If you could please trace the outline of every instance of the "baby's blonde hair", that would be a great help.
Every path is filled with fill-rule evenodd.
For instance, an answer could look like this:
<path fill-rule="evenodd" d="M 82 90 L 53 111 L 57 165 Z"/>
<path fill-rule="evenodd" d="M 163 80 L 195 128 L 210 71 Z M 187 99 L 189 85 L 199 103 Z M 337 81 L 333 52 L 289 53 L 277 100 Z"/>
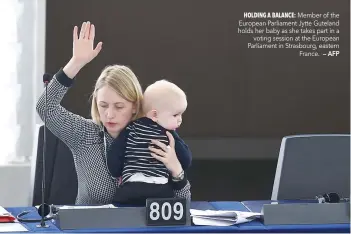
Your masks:
<path fill-rule="evenodd" d="M 101 124 L 100 117 L 98 110 L 97 102 L 96 97 L 99 90 L 106 85 L 107 85 L 117 92 L 117 94 L 121 96 L 124 99 L 135 104 L 136 112 L 132 119 L 133 121 L 141 116 L 141 107 L 143 96 L 142 89 L 138 79 L 131 69 L 125 66 L 121 65 L 111 65 L 104 68 L 96 82 L 94 90 L 92 94 L 92 99 L 91 114 L 92 118 L 96 123 Z"/>
<path fill-rule="evenodd" d="M 143 106 L 143 112 L 146 113 L 151 110 L 166 107 L 166 108 L 172 105 L 172 101 L 174 101 L 185 98 L 184 99 L 186 100 L 186 96 L 185 92 L 176 85 L 175 84 L 164 79 L 155 82 L 147 87 L 144 93 L 142 108 Z"/>

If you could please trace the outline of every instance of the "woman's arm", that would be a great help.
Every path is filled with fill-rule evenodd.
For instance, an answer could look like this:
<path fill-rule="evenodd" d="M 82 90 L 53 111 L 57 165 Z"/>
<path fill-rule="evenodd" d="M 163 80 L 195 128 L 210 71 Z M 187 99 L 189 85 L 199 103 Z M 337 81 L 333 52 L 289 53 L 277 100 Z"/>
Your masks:
<path fill-rule="evenodd" d="M 185 172 L 183 170 L 179 175 L 175 177 L 171 176 L 170 180 L 169 178 L 169 182 L 172 186 L 175 194 L 175 197 L 185 198 L 190 200 L 191 198 L 191 193 L 190 189 L 191 187 L 190 183 L 187 179 L 187 176 Z"/>
<path fill-rule="evenodd" d="M 181 138 L 177 133 L 176 131 L 170 131 L 170 132 L 175 140 L 175 151 L 178 158 L 181 164 L 183 169 L 186 170 L 191 166 L 192 158 L 192 154 L 188 146 Z"/>
<path fill-rule="evenodd" d="M 73 56 L 66 66 L 57 73 L 50 82 L 47 87 L 47 94 L 43 92 L 38 101 L 36 107 L 38 113 L 42 120 L 46 120 L 46 125 L 54 134 L 72 149 L 76 149 L 81 145 L 83 141 L 87 139 L 86 134 L 92 130 L 90 129 L 99 127 L 91 121 L 68 111 L 60 105 L 61 101 L 71 85 L 73 84 L 73 79 L 80 70 L 82 68 L 94 58 L 95 58 L 100 51 L 102 45 L 101 41 L 94 50 L 93 48 L 95 33 L 95 27 L 88 22 L 83 22 L 81 29 L 80 34 L 78 39 L 78 27 L 75 26 L 73 32 Z"/>
<path fill-rule="evenodd" d="M 186 183 L 187 182 L 185 186 L 181 189 L 177 190 L 174 190 L 175 194 L 175 197 L 184 198 L 189 199 L 187 200 L 191 200 L 191 189 L 190 191 L 191 186 L 189 181 L 187 179 Z"/>
<path fill-rule="evenodd" d="M 45 105 L 46 99 L 45 91 L 42 93 L 37 103 L 36 108 L 39 115 L 42 120 L 46 119 L 46 125 L 50 131 L 66 144 L 72 149 L 77 149 L 82 143 L 86 138 L 86 133 L 91 132 L 91 128 L 95 128 L 97 126 L 91 121 L 70 112 L 60 105 L 62 99 L 66 93 L 68 89 L 72 84 L 73 80 L 67 77 L 62 68 L 53 78 L 48 85 L 47 90 L 47 105 Z"/>

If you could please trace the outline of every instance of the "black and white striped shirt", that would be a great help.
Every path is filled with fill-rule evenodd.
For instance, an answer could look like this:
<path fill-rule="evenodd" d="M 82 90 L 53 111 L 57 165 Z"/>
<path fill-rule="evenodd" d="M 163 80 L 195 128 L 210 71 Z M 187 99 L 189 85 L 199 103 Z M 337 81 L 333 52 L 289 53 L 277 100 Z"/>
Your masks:
<path fill-rule="evenodd" d="M 151 144 L 151 140 L 158 140 L 166 145 L 169 145 L 169 141 L 166 132 L 167 130 L 147 117 L 142 117 L 132 122 L 122 131 L 117 139 L 115 139 L 108 153 L 108 167 L 113 176 L 118 177 L 122 175 L 122 179 L 123 183 L 131 180 L 135 181 L 162 184 L 166 184 L 169 177 L 169 171 L 162 163 L 152 157 L 149 147 Z M 175 150 L 178 158 L 184 170 L 188 169 L 192 160 L 191 152 L 188 147 L 175 131 L 169 131 L 173 136 L 175 140 Z"/>
<path fill-rule="evenodd" d="M 103 137 L 101 133 L 101 127 L 90 119 L 74 114 L 63 107 L 60 104 L 64 96 L 72 84 L 74 80 L 67 77 L 65 73 L 61 69 L 53 78 L 47 86 L 47 117 L 46 121 L 48 129 L 69 147 L 72 152 L 76 169 L 78 182 L 78 192 L 76 200 L 76 204 L 108 204 L 113 201 L 117 188 L 117 181 L 109 172 L 107 167 L 104 142 L 104 137 L 106 137 L 107 148 L 109 148 L 114 139 L 105 131 Z M 176 197 L 182 197 L 190 199 L 191 195 L 190 190 L 190 184 L 185 178 L 182 182 L 172 183 Z M 37 111 L 42 120 L 44 119 L 45 111 L 45 92 L 43 92 L 37 103 Z"/>

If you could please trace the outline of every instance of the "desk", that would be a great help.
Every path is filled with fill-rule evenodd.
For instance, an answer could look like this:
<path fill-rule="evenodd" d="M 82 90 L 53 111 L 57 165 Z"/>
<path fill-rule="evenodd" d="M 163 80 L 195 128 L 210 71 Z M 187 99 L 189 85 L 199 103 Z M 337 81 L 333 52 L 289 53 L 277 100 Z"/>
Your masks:
<path fill-rule="evenodd" d="M 346 233 L 350 233 L 350 224 L 327 224 L 323 225 L 264 225 L 265 229 L 269 232 L 321 232 Z M 264 204 L 271 204 L 272 201 L 262 200 L 256 201 L 244 201 L 240 202 L 250 211 L 260 213 L 262 208 Z M 288 200 L 282 201 L 274 201 L 281 204 L 301 203 L 305 203 L 318 202 L 318 201 Z"/>
<path fill-rule="evenodd" d="M 134 228 L 109 229 L 97 230 L 83 230 L 65 231 L 65 233 L 72 232 L 82 232 L 86 233 L 103 232 L 107 232 L 111 233 L 116 232 L 135 232 L 170 233 L 177 233 L 181 232 L 186 233 L 203 233 L 208 232 L 213 233 L 226 232 L 224 233 L 245 232 L 253 232 L 257 233 L 261 232 L 335 232 L 339 232 L 350 233 L 350 225 L 344 224 L 322 225 L 264 225 L 259 221 L 257 220 L 252 222 L 226 227 L 199 226 L 177 227 L 156 227 Z M 191 208 L 198 209 L 232 210 L 243 211 L 248 211 L 247 205 L 248 205 L 247 201 L 244 203 L 230 201 L 226 202 L 192 202 Z M 56 226 L 49 222 L 50 227 L 45 229 L 39 228 L 36 227 L 37 223 L 25 223 L 24 226 L 31 232 L 61 232 Z M 6 209 L 14 215 L 16 215 L 25 210 L 32 210 L 32 212 L 25 217 L 32 218 L 40 218 L 39 216 L 33 207 L 11 207 Z"/>

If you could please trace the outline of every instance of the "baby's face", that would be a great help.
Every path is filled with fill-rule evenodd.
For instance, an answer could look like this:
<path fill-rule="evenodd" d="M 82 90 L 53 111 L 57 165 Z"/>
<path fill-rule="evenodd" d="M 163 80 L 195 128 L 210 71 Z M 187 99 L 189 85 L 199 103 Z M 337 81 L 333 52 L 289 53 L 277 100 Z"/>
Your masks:
<path fill-rule="evenodd" d="M 187 103 L 186 100 L 180 100 L 171 104 L 167 107 L 159 110 L 157 112 L 157 123 L 163 127 L 168 130 L 175 130 L 180 127 L 180 126 L 182 122 L 182 116 L 185 111 L 187 107 Z"/>

